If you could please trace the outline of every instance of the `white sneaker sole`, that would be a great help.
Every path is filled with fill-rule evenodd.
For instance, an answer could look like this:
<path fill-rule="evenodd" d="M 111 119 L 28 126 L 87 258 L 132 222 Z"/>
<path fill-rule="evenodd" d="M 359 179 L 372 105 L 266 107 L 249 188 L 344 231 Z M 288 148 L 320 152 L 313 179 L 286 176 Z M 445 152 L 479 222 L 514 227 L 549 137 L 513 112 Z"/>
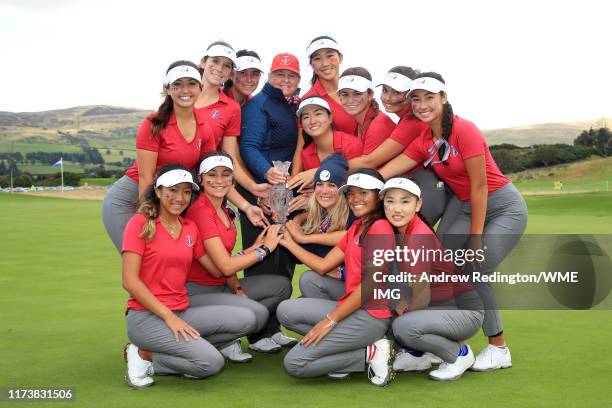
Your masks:
<path fill-rule="evenodd" d="M 126 382 L 131 388 L 136 389 L 140 389 L 149 387 L 153 385 L 154 385 L 154 380 L 149 383 L 142 385 L 137 385 L 131 382 L 129 375 L 128 368 L 126 368 L 124 378 Z M 124 348 L 124 352 L 123 355 L 126 365 L 128 361 L 127 356 L 127 352 L 128 346 L 132 343 L 127 343 Z"/>
<path fill-rule="evenodd" d="M 250 350 L 261 353 L 268 354 L 275 354 L 279 353 L 282 349 L 282 345 L 277 348 L 269 350 L 264 350 L 252 347 L 249 344 L 249 350 Z"/>
<path fill-rule="evenodd" d="M 383 387 L 387 385 L 396 378 L 396 372 L 393 367 L 393 362 L 395 358 L 396 352 L 395 346 L 393 342 L 391 340 L 389 357 L 387 361 L 387 365 L 389 366 L 389 371 L 387 376 L 382 383 L 378 384 L 371 381 L 372 384 L 379 387 Z"/>
<path fill-rule="evenodd" d="M 505 369 L 513 367 L 511 362 L 509 363 L 505 363 L 498 366 L 493 367 L 489 368 L 483 368 L 485 369 L 472 367 L 469 370 L 477 372 L 485 372 L 494 371 L 500 369 Z"/>

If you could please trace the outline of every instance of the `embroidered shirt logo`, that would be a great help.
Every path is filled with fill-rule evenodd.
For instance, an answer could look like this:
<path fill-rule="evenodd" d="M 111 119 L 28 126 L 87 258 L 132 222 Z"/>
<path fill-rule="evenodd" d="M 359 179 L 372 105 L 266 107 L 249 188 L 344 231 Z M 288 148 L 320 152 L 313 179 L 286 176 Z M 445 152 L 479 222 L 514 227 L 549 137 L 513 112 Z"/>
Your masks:
<path fill-rule="evenodd" d="M 193 247 L 193 241 L 190 235 L 187 235 L 185 241 L 185 245 L 189 247 Z"/>
<path fill-rule="evenodd" d="M 197 150 L 201 150 L 202 144 L 202 140 L 198 138 L 197 141 L 196 148 Z"/>
<path fill-rule="evenodd" d="M 210 113 L 210 117 L 213 119 L 220 119 L 221 117 L 221 112 L 219 110 L 215 109 Z"/>

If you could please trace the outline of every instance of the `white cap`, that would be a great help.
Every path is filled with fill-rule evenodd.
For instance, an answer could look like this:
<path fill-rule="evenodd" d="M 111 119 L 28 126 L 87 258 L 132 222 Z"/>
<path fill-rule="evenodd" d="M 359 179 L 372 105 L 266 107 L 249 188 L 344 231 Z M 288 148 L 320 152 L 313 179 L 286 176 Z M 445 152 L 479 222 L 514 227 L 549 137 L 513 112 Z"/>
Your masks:
<path fill-rule="evenodd" d="M 302 100 L 296 113 L 298 117 L 299 117 L 302 111 L 305 107 L 313 105 L 320 106 L 324 108 L 329 112 L 331 112 L 331 110 L 329 104 L 323 98 L 315 96 L 311 97 L 309 97 L 303 100 Z"/>
<path fill-rule="evenodd" d="M 307 54 L 309 59 L 312 55 L 312 54 L 321 49 L 327 48 L 335 50 L 339 53 L 341 53 L 338 44 L 335 40 L 328 38 L 323 38 L 312 42 L 307 48 Z"/>
<path fill-rule="evenodd" d="M 419 198 L 421 197 L 421 190 L 419 186 L 411 180 L 404 178 L 399 178 L 391 178 L 384 184 L 384 188 L 379 192 L 379 198 L 382 199 L 386 191 L 390 189 L 397 188 L 404 190 L 411 193 Z"/>
<path fill-rule="evenodd" d="M 237 64 L 237 59 L 236 54 L 234 50 L 226 46 L 219 44 L 211 46 L 207 51 L 206 49 L 205 57 L 225 57 L 231 60 L 235 68 Z"/>
<path fill-rule="evenodd" d="M 188 171 L 180 169 L 175 169 L 167 172 L 158 177 L 156 181 L 156 188 L 161 186 L 168 187 L 172 187 L 178 184 L 183 183 L 191 183 L 194 190 L 198 191 L 199 187 L 194 181 L 191 173 Z"/>
<path fill-rule="evenodd" d="M 351 186 L 371 190 L 382 190 L 384 187 L 384 183 L 378 179 L 372 176 L 366 174 L 360 173 L 355 173 L 348 177 L 347 183 L 339 188 L 339 192 L 344 193 Z"/>
<path fill-rule="evenodd" d="M 392 88 L 398 92 L 403 92 L 408 91 L 411 89 L 413 81 L 409 78 L 399 73 L 393 72 L 388 72 L 385 78 L 381 83 L 376 86 L 386 85 Z"/>
<path fill-rule="evenodd" d="M 352 89 L 359 92 L 364 92 L 369 89 L 373 90 L 372 82 L 366 78 L 356 75 L 347 75 L 339 78 L 338 87 L 338 91 L 345 89 Z"/>
<path fill-rule="evenodd" d="M 191 78 L 196 80 L 200 83 L 202 77 L 199 70 L 189 65 L 180 65 L 175 67 L 174 67 L 167 72 L 164 82 L 165 85 L 169 85 L 182 78 Z"/>
<path fill-rule="evenodd" d="M 261 72 L 263 72 L 261 61 L 257 58 L 253 56 L 242 56 L 237 58 L 235 70 L 238 71 L 243 71 L 250 68 L 258 70 Z"/>
<path fill-rule="evenodd" d="M 212 156 L 208 157 L 202 161 L 200 165 L 198 174 L 202 174 L 207 173 L 217 166 L 225 167 L 233 171 L 234 170 L 233 165 L 231 159 L 225 156 L 218 155 L 216 156 Z"/>
<path fill-rule="evenodd" d="M 423 77 L 415 79 L 412 83 L 412 86 L 410 92 L 417 90 L 425 90 L 432 93 L 437 93 L 445 91 L 445 84 L 437 79 L 430 77 Z"/>

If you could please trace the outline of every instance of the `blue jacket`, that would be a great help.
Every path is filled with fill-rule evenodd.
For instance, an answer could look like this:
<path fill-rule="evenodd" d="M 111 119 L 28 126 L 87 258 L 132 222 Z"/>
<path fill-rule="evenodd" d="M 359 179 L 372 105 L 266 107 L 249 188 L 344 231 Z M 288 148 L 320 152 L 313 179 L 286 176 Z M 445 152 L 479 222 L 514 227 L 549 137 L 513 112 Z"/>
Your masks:
<path fill-rule="evenodd" d="M 275 88 L 267 82 L 261 91 L 242 107 L 241 133 L 240 138 L 240 153 L 243 160 L 255 179 L 259 183 L 265 182 L 265 175 L 272 165 L 272 160 L 292 161 L 297 141 L 297 119 L 294 107 L 287 102 L 280 89 Z"/>

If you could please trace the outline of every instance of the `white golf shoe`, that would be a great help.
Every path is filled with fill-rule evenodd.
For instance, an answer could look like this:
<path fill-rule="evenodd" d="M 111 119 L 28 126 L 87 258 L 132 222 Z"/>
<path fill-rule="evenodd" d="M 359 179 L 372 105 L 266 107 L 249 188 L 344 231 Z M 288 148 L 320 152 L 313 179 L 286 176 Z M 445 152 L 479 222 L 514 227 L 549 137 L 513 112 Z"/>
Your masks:
<path fill-rule="evenodd" d="M 271 336 L 271 337 L 274 342 L 282 347 L 291 347 L 297 344 L 298 340 L 292 337 L 287 336 L 283 333 L 280 331 Z"/>
<path fill-rule="evenodd" d="M 125 380 L 129 386 L 137 389 L 147 387 L 152 385 L 155 381 L 149 376 L 153 375 L 153 368 L 152 363 L 141 358 L 138 352 L 138 347 L 128 342 L 124 349 L 124 359 L 127 363 L 127 367 L 125 375 Z"/>
<path fill-rule="evenodd" d="M 428 358 L 431 363 L 437 365 L 442 363 L 443 361 L 441 358 L 434 354 L 429 352 L 427 352 L 423 355 L 427 358 Z"/>
<path fill-rule="evenodd" d="M 278 344 L 271 338 L 263 338 L 253 344 L 249 344 L 249 349 L 255 351 L 263 353 L 276 353 L 281 351 L 282 347 Z"/>
<path fill-rule="evenodd" d="M 463 374 L 467 370 L 474 364 L 475 358 L 473 353 L 470 347 L 466 345 L 468 349 L 467 355 L 463 356 L 458 356 L 456 361 L 453 363 L 442 362 L 438 368 L 439 369 L 434 370 L 429 373 L 429 377 L 434 380 L 441 381 L 451 381 L 459 379 Z"/>
<path fill-rule="evenodd" d="M 382 387 L 386 385 L 393 379 L 395 374 L 391 365 L 394 355 L 394 348 L 393 348 L 390 340 L 383 338 L 366 347 L 366 362 L 369 364 L 368 369 L 368 376 L 372 384 Z"/>
<path fill-rule="evenodd" d="M 221 354 L 231 362 L 236 363 L 247 363 L 251 361 L 253 357 L 251 354 L 243 352 L 241 346 L 240 340 L 238 339 L 227 346 L 219 350 Z"/>
<path fill-rule="evenodd" d="M 432 364 L 430 359 L 425 353 L 420 357 L 415 356 L 406 350 L 402 349 L 398 353 L 393 364 L 393 370 L 401 372 L 410 371 L 416 371 L 418 372 L 427 370 L 431 368 Z"/>
<path fill-rule="evenodd" d="M 512 367 L 510 348 L 506 347 L 501 348 L 489 344 L 486 348 L 481 351 L 476 358 L 474 365 L 470 369 L 474 371 L 490 371 L 502 368 L 508 368 Z"/>

